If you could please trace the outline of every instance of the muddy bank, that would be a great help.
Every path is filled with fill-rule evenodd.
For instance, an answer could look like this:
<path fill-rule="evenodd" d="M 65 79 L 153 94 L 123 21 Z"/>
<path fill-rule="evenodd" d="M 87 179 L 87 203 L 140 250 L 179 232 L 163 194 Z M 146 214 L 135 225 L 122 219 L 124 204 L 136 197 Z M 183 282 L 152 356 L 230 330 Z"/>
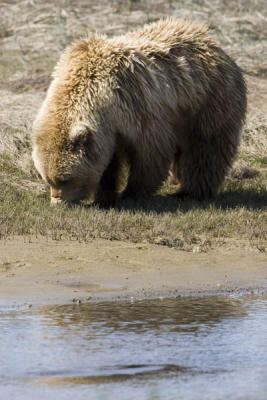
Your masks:
<path fill-rule="evenodd" d="M 32 239 L 26 238 L 16 238 L 0 241 L 0 305 L 7 306 L 29 304 L 35 305 L 44 304 L 64 304 L 71 303 L 74 299 L 85 301 L 134 299 L 138 299 L 192 295 L 225 293 L 235 291 L 248 291 L 258 289 L 267 289 L 267 254 L 254 251 L 217 249 L 206 253 L 189 253 L 155 245 L 137 244 L 99 240 L 88 243 L 79 243 L 75 241 L 54 241 L 43 238 Z"/>

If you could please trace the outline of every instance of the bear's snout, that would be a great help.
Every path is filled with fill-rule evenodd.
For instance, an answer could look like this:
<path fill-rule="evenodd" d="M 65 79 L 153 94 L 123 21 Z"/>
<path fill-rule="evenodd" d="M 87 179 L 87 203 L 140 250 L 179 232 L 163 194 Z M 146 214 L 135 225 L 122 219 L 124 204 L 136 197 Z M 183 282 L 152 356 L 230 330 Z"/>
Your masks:
<path fill-rule="evenodd" d="M 62 192 L 62 190 L 51 186 L 50 189 L 51 203 L 50 201 L 51 206 L 53 206 L 57 205 L 61 203 L 63 203 Z"/>
<path fill-rule="evenodd" d="M 50 205 L 53 206 L 55 206 L 61 203 L 63 203 L 63 199 L 55 197 L 51 197 Z"/>
<path fill-rule="evenodd" d="M 78 189 L 74 187 L 72 190 L 68 190 L 60 188 L 56 188 L 51 186 L 50 189 L 50 199 L 51 197 L 50 204 L 51 206 L 55 206 L 59 204 L 63 204 L 71 206 L 72 205 L 76 205 L 80 203 L 80 200 L 84 197 L 79 189 L 78 187 Z"/>

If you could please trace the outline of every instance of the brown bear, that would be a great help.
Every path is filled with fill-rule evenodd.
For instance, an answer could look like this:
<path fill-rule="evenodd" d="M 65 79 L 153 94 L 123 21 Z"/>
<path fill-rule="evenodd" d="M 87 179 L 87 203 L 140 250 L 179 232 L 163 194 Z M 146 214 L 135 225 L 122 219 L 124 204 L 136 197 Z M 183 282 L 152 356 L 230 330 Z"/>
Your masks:
<path fill-rule="evenodd" d="M 50 186 L 52 203 L 78 201 L 94 194 L 96 203 L 105 206 L 113 205 L 117 198 L 123 164 L 128 162 L 129 174 L 124 196 L 136 196 L 153 193 L 160 187 L 167 176 L 170 168 L 180 184 L 177 196 L 188 195 L 198 199 L 208 199 L 216 194 L 237 153 L 246 109 L 246 87 L 239 67 L 207 34 L 207 27 L 174 18 L 169 18 L 147 25 L 143 29 L 110 39 L 98 35 L 78 42 L 66 49 L 55 69 L 54 76 L 45 100 L 34 123 L 33 134 L 33 158 L 37 169 Z"/>

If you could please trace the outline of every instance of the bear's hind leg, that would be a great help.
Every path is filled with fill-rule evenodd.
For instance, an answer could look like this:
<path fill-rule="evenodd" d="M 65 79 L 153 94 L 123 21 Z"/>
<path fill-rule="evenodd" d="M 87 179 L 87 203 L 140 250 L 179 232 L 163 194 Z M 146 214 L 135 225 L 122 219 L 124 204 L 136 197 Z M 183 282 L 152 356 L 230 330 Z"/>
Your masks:
<path fill-rule="evenodd" d="M 181 186 L 178 195 L 187 195 L 201 200 L 211 198 L 217 193 L 225 178 L 228 171 L 232 164 L 237 153 L 240 141 L 242 128 L 245 117 L 246 109 L 246 88 L 241 74 L 237 66 L 228 59 L 226 63 L 216 67 L 217 75 L 220 71 L 221 76 L 215 75 L 210 78 L 210 82 L 211 86 L 205 103 L 196 115 L 191 117 L 189 130 L 183 134 L 187 141 L 183 143 L 182 153 L 177 159 L 179 173 Z"/>
<path fill-rule="evenodd" d="M 237 152 L 238 145 L 237 136 L 232 138 L 227 135 L 222 134 L 208 138 L 198 136 L 192 146 L 185 151 L 178 155 L 174 163 L 174 172 L 180 183 L 180 187 L 176 195 L 178 197 L 191 197 L 199 200 L 203 200 L 211 198 L 215 196 L 224 180 L 228 170 L 230 167 Z"/>

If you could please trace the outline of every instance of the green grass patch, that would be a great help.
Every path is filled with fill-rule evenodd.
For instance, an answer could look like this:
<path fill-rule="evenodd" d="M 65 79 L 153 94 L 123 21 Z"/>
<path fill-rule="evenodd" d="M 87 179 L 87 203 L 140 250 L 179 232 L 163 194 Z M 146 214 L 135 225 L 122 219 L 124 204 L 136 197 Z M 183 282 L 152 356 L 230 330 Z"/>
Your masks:
<path fill-rule="evenodd" d="M 49 207 L 49 197 L 39 197 L 28 191 L 21 191 L 10 184 L 2 185 L 0 192 L 0 237 L 4 238 L 11 235 L 36 235 L 49 236 L 56 240 L 65 239 L 84 241 L 89 241 L 95 238 L 159 244 L 191 251 L 196 245 L 204 251 L 211 247 L 231 242 L 234 246 L 240 243 L 261 247 L 267 241 L 267 227 L 266 190 L 258 185 L 257 188 L 252 185 L 244 187 L 228 183 L 219 197 L 214 202 L 180 201 L 167 196 L 158 195 L 147 198 L 139 202 L 127 201 L 121 201 L 116 209 L 102 210 L 93 206 L 77 206 L 70 208 L 64 205 L 56 207 Z"/>
<path fill-rule="evenodd" d="M 252 166 L 254 166 L 262 168 L 267 168 L 267 156 L 265 156 L 249 153 L 242 152 L 239 158 L 245 161 L 251 165 Z"/>

